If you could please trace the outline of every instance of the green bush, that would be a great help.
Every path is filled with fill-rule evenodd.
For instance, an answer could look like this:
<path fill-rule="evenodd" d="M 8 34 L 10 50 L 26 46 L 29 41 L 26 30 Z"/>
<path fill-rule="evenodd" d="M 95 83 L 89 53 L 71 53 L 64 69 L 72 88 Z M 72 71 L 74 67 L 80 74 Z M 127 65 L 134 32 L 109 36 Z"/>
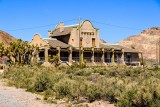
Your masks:
<path fill-rule="evenodd" d="M 56 55 L 55 57 L 54 55 L 52 62 L 55 64 L 56 68 L 59 64 L 60 57 Z"/>
<path fill-rule="evenodd" d="M 27 89 L 28 91 L 40 93 L 44 95 L 44 100 L 52 103 L 56 101 L 55 98 L 59 99 L 64 98 L 69 100 L 78 102 L 81 97 L 86 99 L 91 102 L 97 100 L 107 100 L 111 102 L 120 107 L 148 107 L 153 106 L 151 107 L 156 107 L 160 105 L 160 69 L 152 67 L 143 69 L 141 68 L 133 68 L 124 66 L 104 67 L 98 67 L 82 68 L 75 64 L 76 65 L 66 68 L 57 69 L 51 68 L 47 68 L 39 66 L 12 66 L 2 74 L 2 78 L 6 78 L 9 80 L 9 84 L 18 87 Z"/>
<path fill-rule="evenodd" d="M 42 92 L 48 89 L 52 89 L 52 75 L 45 71 L 41 73 L 36 79 L 34 86 L 34 90 L 38 92 Z"/>

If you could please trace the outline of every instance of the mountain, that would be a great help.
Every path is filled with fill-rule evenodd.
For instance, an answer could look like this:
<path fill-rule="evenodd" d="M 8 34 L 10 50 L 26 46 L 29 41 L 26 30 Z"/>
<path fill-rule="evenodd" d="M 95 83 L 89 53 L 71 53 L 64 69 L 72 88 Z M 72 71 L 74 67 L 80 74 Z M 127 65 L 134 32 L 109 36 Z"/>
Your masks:
<path fill-rule="evenodd" d="M 100 39 L 100 43 L 109 43 L 105 41 L 106 40 Z"/>
<path fill-rule="evenodd" d="M 141 32 L 140 34 L 131 36 L 117 43 L 123 46 L 125 46 L 129 48 L 134 48 L 139 51 L 142 52 L 143 52 L 144 59 L 151 60 L 155 60 L 156 58 L 156 42 L 158 42 L 160 35 L 160 27 L 154 27 L 150 28 Z"/>
<path fill-rule="evenodd" d="M 10 42 L 15 41 L 17 39 L 15 38 L 9 34 L 1 30 L 0 31 L 0 43 L 3 43 L 5 47 L 9 46 Z"/>

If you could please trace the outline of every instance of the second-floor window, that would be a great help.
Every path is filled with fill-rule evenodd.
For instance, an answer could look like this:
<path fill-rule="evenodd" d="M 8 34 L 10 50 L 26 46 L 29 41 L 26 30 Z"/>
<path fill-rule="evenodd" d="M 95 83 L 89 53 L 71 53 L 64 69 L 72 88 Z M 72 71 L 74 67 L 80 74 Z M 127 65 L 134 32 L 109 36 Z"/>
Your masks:
<path fill-rule="evenodd" d="M 96 46 L 95 43 L 95 38 L 92 38 L 92 46 L 95 47 Z"/>
<path fill-rule="evenodd" d="M 80 40 L 80 46 L 82 46 L 82 40 Z"/>

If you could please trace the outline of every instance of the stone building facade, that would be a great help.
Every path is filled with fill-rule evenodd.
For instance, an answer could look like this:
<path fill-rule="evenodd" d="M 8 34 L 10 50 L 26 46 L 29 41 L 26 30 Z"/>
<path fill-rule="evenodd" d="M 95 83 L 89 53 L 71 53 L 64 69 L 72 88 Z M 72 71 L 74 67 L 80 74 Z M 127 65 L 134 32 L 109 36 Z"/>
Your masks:
<path fill-rule="evenodd" d="M 61 61 L 64 61 L 69 63 L 67 64 L 72 64 L 73 60 L 81 63 L 85 60 L 87 65 L 90 66 L 99 66 L 112 65 L 119 64 L 136 65 L 140 66 L 140 59 L 142 59 L 142 53 L 137 51 L 133 49 L 131 49 L 115 44 L 102 43 L 100 40 L 99 35 L 99 29 L 95 28 L 92 23 L 88 20 L 84 20 L 81 24 L 70 25 L 68 26 L 64 26 L 64 23 L 60 23 L 56 26 L 54 30 L 52 30 L 48 31 L 48 38 L 41 38 L 40 34 L 35 34 L 31 42 L 29 43 L 32 45 L 38 46 L 41 50 L 39 54 L 40 60 L 44 62 L 45 63 L 49 63 L 48 58 L 57 55 L 59 56 Z"/>

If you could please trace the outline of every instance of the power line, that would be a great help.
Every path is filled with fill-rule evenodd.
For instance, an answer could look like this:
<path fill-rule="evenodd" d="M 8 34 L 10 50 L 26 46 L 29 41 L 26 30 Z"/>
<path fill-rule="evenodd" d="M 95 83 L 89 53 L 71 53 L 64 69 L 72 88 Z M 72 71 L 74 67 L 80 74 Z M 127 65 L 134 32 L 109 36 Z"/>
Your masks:
<path fill-rule="evenodd" d="M 97 21 L 93 20 L 89 20 L 92 22 L 102 24 L 108 26 L 110 26 L 120 28 L 126 29 L 137 30 L 142 30 L 144 29 L 130 27 L 123 26 L 115 25 L 107 23 Z M 44 25 L 40 26 L 29 27 L 25 28 L 12 29 L 4 30 L 7 31 L 14 31 L 27 30 L 41 28 L 50 26 L 57 25 L 57 23 L 53 23 L 53 24 Z M 62 22 L 68 22 L 73 21 L 78 19 L 77 18 L 73 19 L 64 21 Z M 84 19 L 80 18 L 83 20 L 86 20 Z"/>
<path fill-rule="evenodd" d="M 108 26 L 110 26 L 120 28 L 126 29 L 137 30 L 144 30 L 140 28 L 127 27 L 125 26 L 115 25 L 107 23 L 97 21 L 93 20 L 89 20 L 92 22 L 98 23 L 101 24 Z M 83 20 L 84 20 L 84 19 L 83 18 Z"/>
<path fill-rule="evenodd" d="M 6 30 L 7 31 L 16 31 L 25 30 L 34 29 L 46 27 L 56 25 L 58 24 L 56 23 L 52 24 L 51 24 L 39 26 L 25 28 L 12 29 Z M 68 22 L 73 21 L 78 19 L 73 19 L 64 21 L 62 22 Z"/>

